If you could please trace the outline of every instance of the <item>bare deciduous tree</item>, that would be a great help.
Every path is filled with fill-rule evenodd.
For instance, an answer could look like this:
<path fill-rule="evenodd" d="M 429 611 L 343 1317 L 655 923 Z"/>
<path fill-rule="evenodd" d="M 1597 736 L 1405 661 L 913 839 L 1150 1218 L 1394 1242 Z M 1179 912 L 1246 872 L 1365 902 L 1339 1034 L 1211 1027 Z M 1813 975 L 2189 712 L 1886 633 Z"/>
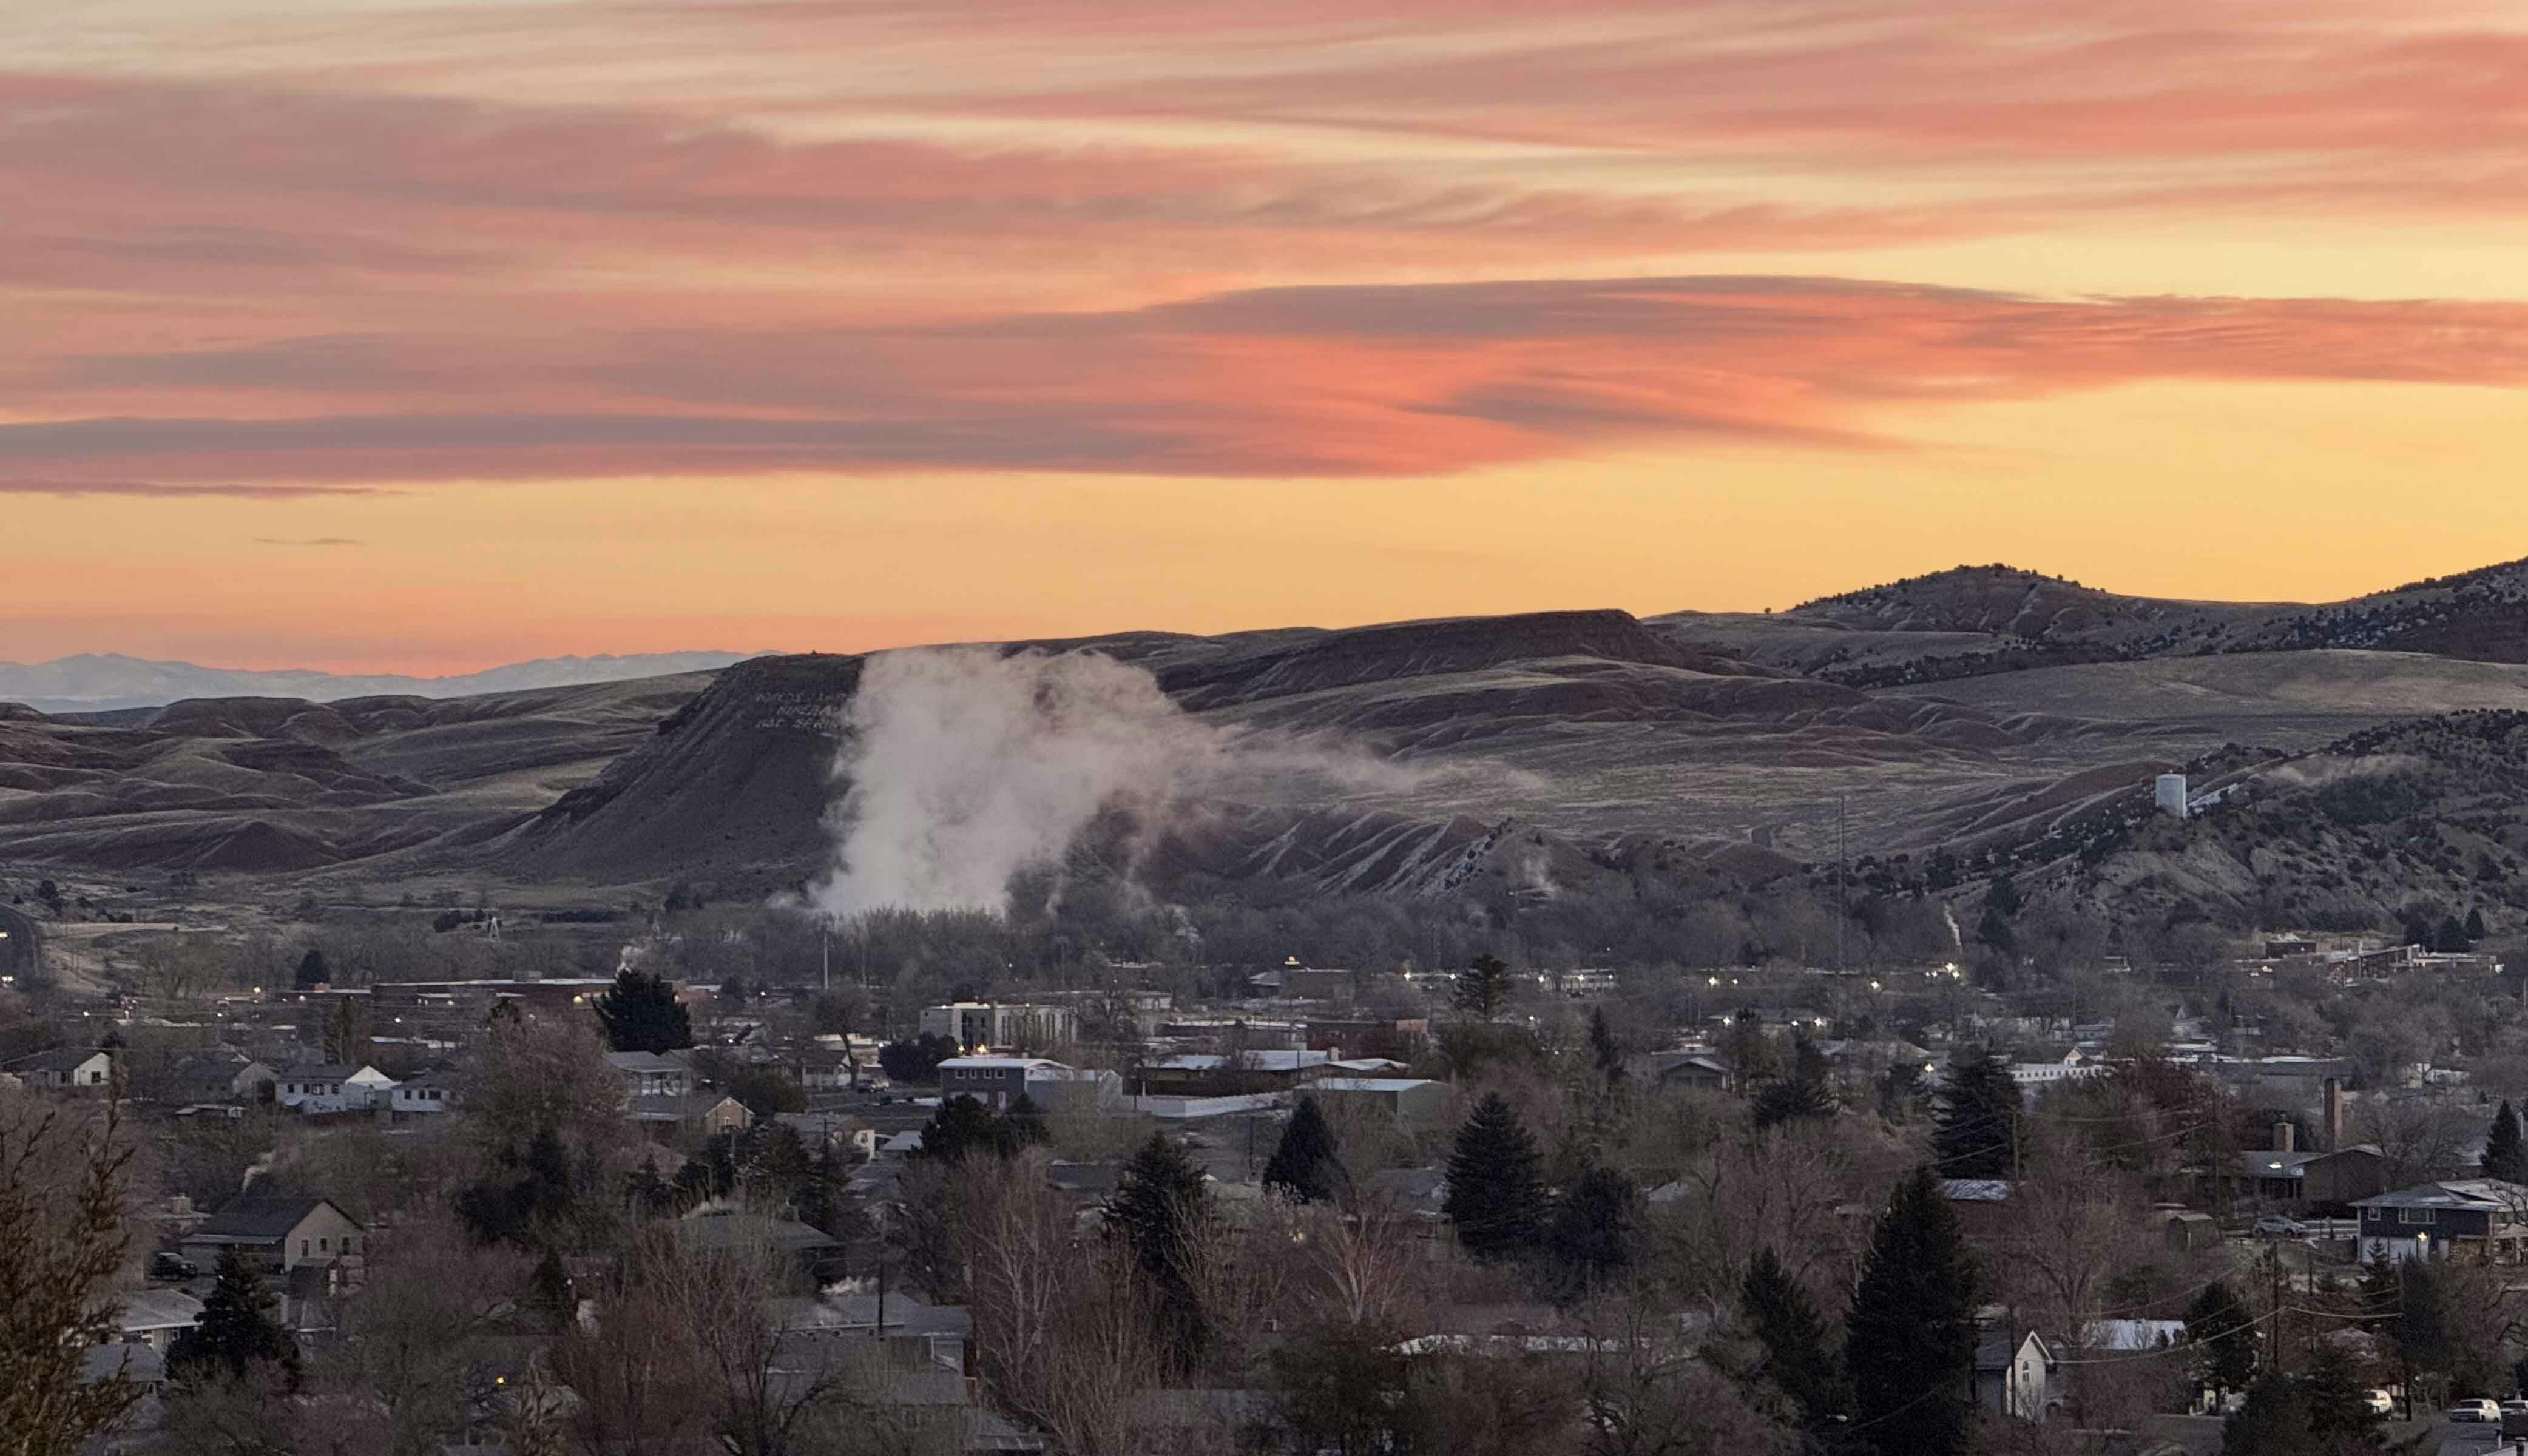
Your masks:
<path fill-rule="evenodd" d="M 99 1125 L 5 1093 L 0 1096 L 0 1452 L 8 1456 L 68 1456 L 123 1416 L 141 1394 L 139 1386 L 118 1375 L 96 1382 L 81 1378 L 86 1350 L 112 1336 L 116 1307 L 109 1293 L 127 1245 L 122 1209 L 125 1170 L 131 1155 L 121 1135 L 119 1104 L 109 1101 Z"/>
<path fill-rule="evenodd" d="M 984 1159 L 959 1170 L 956 1180 L 962 1210 L 958 1242 L 967 1252 L 967 1286 L 984 1383 L 1006 1410 L 1050 1425 L 1058 1335 L 1078 1274 L 1078 1236 L 1069 1203 L 1047 1180 L 1042 1153 L 1029 1152 L 1003 1166 Z"/>
<path fill-rule="evenodd" d="M 1326 1313 L 1351 1325 L 1405 1326 L 1420 1307 L 1425 1269 L 1421 1235 L 1410 1216 L 1382 1201 L 1363 1200 L 1350 1210 L 1315 1209 L 1297 1226 L 1310 1296 L 1321 1303 Z"/>
<path fill-rule="evenodd" d="M 511 1249 L 472 1247 L 443 1225 L 427 1225 L 372 1243 L 367 1285 L 343 1310 L 341 1338 L 317 1367 L 320 1387 L 363 1397 L 383 1415 L 388 1433 L 386 1449 L 397 1456 L 420 1456 L 462 1433 L 479 1370 L 486 1358 L 486 1338 L 525 1285 L 530 1263 Z"/>

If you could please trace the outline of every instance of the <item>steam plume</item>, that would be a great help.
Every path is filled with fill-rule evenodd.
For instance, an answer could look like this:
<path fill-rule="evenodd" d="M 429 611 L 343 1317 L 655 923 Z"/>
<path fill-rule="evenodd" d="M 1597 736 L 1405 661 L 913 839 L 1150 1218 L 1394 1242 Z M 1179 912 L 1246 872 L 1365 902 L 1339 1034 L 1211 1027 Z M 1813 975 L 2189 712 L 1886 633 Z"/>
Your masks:
<path fill-rule="evenodd" d="M 1094 652 L 1004 654 L 987 647 L 890 650 L 869 657 L 845 721 L 849 740 L 835 772 L 851 786 L 838 809 L 838 863 L 813 894 L 817 910 L 840 915 L 877 908 L 1003 910 L 1014 871 L 1057 860 L 1103 810 L 1122 806 L 1142 826 L 1162 826 L 1191 797 L 1303 779 L 1373 792 L 1409 786 L 1430 777 L 1354 752 L 1259 733 L 1234 733 L 1193 719 L 1167 698 L 1150 672 Z"/>
<path fill-rule="evenodd" d="M 869 659 L 846 722 L 854 740 L 837 769 L 852 781 L 839 817 L 844 827 L 836 870 L 816 894 L 820 909 L 838 913 L 889 905 L 919 910 L 1002 909 L 1013 871 L 1058 858 L 1105 806 L 1121 801 L 1162 806 L 1195 765 L 1221 753 L 1220 735 L 1183 714 L 1147 672 L 1095 653 L 1002 655 L 990 649 L 927 649 L 883 652 Z"/>

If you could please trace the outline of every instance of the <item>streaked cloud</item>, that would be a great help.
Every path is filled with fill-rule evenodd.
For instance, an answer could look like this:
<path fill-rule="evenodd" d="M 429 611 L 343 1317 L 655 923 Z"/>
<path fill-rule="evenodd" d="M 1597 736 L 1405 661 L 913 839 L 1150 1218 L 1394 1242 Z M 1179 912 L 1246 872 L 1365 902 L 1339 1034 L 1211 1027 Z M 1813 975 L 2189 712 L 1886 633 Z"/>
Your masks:
<path fill-rule="evenodd" d="M 247 350 L 69 360 L 65 399 L 107 379 L 230 391 L 243 407 L 229 416 L 92 416 L 0 425 L 0 466 L 73 477 L 350 482 L 621 474 L 1008 469 L 1221 476 L 1418 474 L 1563 455 L 1608 442 L 1776 440 L 1887 447 L 1903 443 L 1908 413 L 1926 404 L 2018 399 L 2152 380 L 2368 380 L 2511 386 L 2528 380 L 2528 304 L 2140 298 L 2062 300 L 1848 280 L 1730 276 L 1254 289 L 1115 312 L 1010 315 L 922 328 L 587 331 L 561 342 L 521 339 L 515 351 L 430 338 L 277 340 Z M 394 395 L 450 406 L 377 412 L 366 402 Z"/>
<path fill-rule="evenodd" d="M 1571 471 L 1610 450 L 1888 458 L 1954 442 L 1961 410 L 2121 395 L 2170 382 L 2371 389 L 2380 440 L 2443 442 L 2416 390 L 2520 388 L 2528 362 L 2527 16 L 2493 0 L 1260 0 L 1228 9 L 1150 0 L 995 0 L 934 8 L 875 0 L 99 0 L 0 19 L 0 486 L 31 531 L 191 500 L 255 520 L 224 541 L 390 543 L 357 515 L 393 496 L 616 481 L 702 500 L 740 477 L 811 493 L 920 493 L 922 474 L 1019 479 L 1324 479 L 1408 492 L 1480 470 Z M 698 527 L 697 553 L 747 549 Z"/>

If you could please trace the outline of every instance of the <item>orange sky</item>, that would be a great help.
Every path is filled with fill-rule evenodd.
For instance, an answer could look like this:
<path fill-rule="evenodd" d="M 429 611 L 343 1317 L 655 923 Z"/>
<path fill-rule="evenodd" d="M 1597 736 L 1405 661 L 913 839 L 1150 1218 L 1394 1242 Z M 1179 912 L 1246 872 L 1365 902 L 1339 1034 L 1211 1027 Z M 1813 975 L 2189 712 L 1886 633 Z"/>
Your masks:
<path fill-rule="evenodd" d="M 229 664 L 448 671 L 564 651 L 835 648 L 1161 626 L 1192 630 L 1558 606 L 1755 608 L 1964 561 L 2009 560 L 2124 591 L 2325 599 L 2528 551 L 2528 21 L 2510 4 L 2092 0 L 1578 0 L 881 3 L 877 0 L 91 0 L 0 18 L 0 658 L 110 650 Z"/>

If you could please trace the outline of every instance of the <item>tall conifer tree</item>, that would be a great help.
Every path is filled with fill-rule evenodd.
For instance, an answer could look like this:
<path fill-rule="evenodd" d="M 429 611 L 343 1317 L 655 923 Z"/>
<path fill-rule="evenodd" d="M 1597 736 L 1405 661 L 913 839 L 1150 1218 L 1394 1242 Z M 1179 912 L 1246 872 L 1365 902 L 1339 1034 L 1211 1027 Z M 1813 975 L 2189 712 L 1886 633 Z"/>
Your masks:
<path fill-rule="evenodd" d="M 1451 990 L 1451 1000 L 1456 1009 L 1488 1021 L 1497 1017 L 1506 1008 L 1510 993 L 1510 972 L 1507 964 L 1495 956 L 1484 954 L 1474 957 L 1466 968 L 1456 973 Z"/>
<path fill-rule="evenodd" d="M 1769 1245 L 1757 1254 L 1742 1284 L 1742 1309 L 1764 1353 L 1759 1373 L 1779 1388 L 1798 1408 L 1803 1425 L 1818 1430 L 1844 1411 L 1847 1403 L 1840 1368 L 1828 1343 L 1825 1323 L 1805 1290 L 1791 1277 Z"/>
<path fill-rule="evenodd" d="M 1498 1093 L 1488 1093 L 1460 1128 L 1448 1167 L 1446 1211 L 1454 1224 L 1458 1243 L 1479 1261 L 1514 1258 L 1533 1250 L 1542 1230 L 1546 1205 L 1539 1157 L 1533 1138 L 1505 1100 Z"/>
<path fill-rule="evenodd" d="M 2254 1317 L 2236 1289 L 2227 1280 L 2216 1280 L 2205 1286 L 2187 1310 L 2186 1320 L 2187 1340 L 2198 1347 L 2204 1359 L 2201 1378 L 2218 1393 L 2245 1389 L 2253 1378 L 2257 1356 Z"/>
<path fill-rule="evenodd" d="M 1264 1184 L 1301 1203 L 1331 1202 L 1341 1197 L 1348 1180 L 1339 1157 L 1337 1139 L 1313 1096 L 1301 1096 L 1261 1177 Z"/>
<path fill-rule="evenodd" d="M 2004 1178 L 2013 1174 L 2021 1094 L 2008 1066 L 1988 1049 L 1978 1049 L 1952 1060 L 1946 1084 L 1939 1097 L 1932 1146 L 1940 1175 L 1949 1178 Z"/>
<path fill-rule="evenodd" d="M 1639 1222 L 1638 1192 L 1629 1178 L 1613 1170 L 1594 1165 L 1579 1171 L 1562 1190 L 1546 1230 L 1545 1247 L 1551 1259 L 1555 1286 L 1564 1298 L 1577 1299 L 1592 1293 L 1621 1273 L 1631 1263 Z"/>
<path fill-rule="evenodd" d="M 1976 1282 L 1970 1255 L 1932 1169 L 1923 1165 L 1899 1183 L 1875 1227 L 1847 1320 L 1846 1360 L 1854 1396 L 1853 1434 L 1879 1456 L 1954 1456 L 1968 1448 L 1972 1429 Z"/>
<path fill-rule="evenodd" d="M 673 987 L 660 976 L 628 968 L 618 971 L 612 986 L 596 1000 L 596 1012 L 614 1051 L 662 1053 L 694 1046 L 689 1011 L 675 997 Z"/>
<path fill-rule="evenodd" d="M 2521 1121 L 2511 1103 L 2505 1099 L 2501 1104 L 2491 1125 L 2483 1157 L 2483 1170 L 2486 1175 L 2515 1183 L 2528 1184 L 2528 1146 L 2523 1146 Z"/>
<path fill-rule="evenodd" d="M 271 1303 L 259 1275 L 238 1248 L 232 1246 L 222 1252 L 213 1288 L 195 1325 L 179 1334 L 170 1347 L 165 1364 L 171 1377 L 198 1378 L 223 1375 L 242 1378 L 252 1364 L 269 1362 L 282 1368 L 294 1382 L 299 1363 L 297 1345 L 269 1312 Z"/>

